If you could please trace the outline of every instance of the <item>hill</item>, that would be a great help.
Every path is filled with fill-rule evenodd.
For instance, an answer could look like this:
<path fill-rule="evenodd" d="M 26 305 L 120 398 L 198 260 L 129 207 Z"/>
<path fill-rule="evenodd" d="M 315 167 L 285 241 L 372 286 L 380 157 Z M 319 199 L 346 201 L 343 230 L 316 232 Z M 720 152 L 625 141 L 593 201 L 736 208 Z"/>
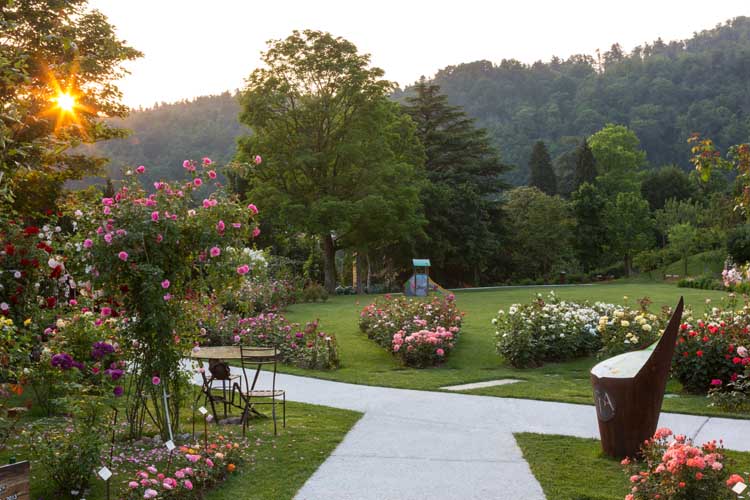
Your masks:
<path fill-rule="evenodd" d="M 504 60 L 497 64 L 481 60 L 438 70 L 434 79 L 453 104 L 463 106 L 478 124 L 488 129 L 505 162 L 518 165 L 508 178 L 514 184 L 524 184 L 527 178 L 527 163 L 533 143 L 541 139 L 547 143 L 553 158 L 569 152 L 579 140 L 611 122 L 629 125 L 640 139 L 651 166 L 670 164 L 686 165 L 689 152 L 685 139 L 696 131 L 713 138 L 721 148 L 750 139 L 750 18 L 739 17 L 712 29 L 697 33 L 689 40 L 664 42 L 660 39 L 625 53 L 617 43 L 600 56 L 576 55 L 564 60 L 554 57 L 549 61 L 527 65 L 514 60 Z M 122 124 L 134 132 L 130 139 L 107 142 L 96 146 L 98 152 L 112 158 L 112 170 L 117 171 L 122 165 L 143 163 L 151 166 L 151 174 L 169 177 L 176 175 L 184 158 L 206 155 L 223 162 L 231 158 L 236 137 L 244 132 L 237 120 L 239 105 L 232 95 L 225 93 L 133 112 Z M 395 99 L 402 99 L 407 89 L 394 94 Z"/>

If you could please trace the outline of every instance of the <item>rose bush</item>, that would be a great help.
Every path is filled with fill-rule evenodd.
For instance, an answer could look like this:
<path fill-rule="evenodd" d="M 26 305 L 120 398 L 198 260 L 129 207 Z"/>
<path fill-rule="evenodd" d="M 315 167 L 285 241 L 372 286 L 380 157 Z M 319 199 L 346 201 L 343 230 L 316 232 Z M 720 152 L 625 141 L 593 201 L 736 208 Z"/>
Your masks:
<path fill-rule="evenodd" d="M 363 309 L 360 314 L 359 325 L 360 329 L 379 344 L 389 350 L 407 366 L 420 367 L 432 366 L 443 362 L 454 347 L 459 337 L 463 314 L 456 306 L 454 295 L 450 294 L 444 297 L 435 296 L 428 300 L 423 300 L 406 297 L 394 297 L 387 295 L 378 299 Z"/>
<path fill-rule="evenodd" d="M 607 358 L 630 351 L 643 349 L 657 341 L 663 332 L 664 323 L 658 315 L 649 312 L 647 308 L 633 309 L 626 307 L 614 307 L 608 316 L 600 317 L 597 328 L 601 338 L 602 347 L 599 353 L 601 357 Z"/>
<path fill-rule="evenodd" d="M 746 302 L 742 307 L 733 299 L 720 307 L 711 307 L 701 316 L 695 317 L 689 311 L 685 316 L 679 330 L 672 370 L 673 374 L 688 392 L 705 394 L 710 388 L 719 388 L 737 380 L 750 363 L 747 353 L 747 348 L 750 344 L 750 337 L 748 327 L 750 323 L 750 306 Z"/>
<path fill-rule="evenodd" d="M 625 500 L 649 500 L 653 499 L 674 500 L 716 500 L 737 498 L 730 488 L 736 483 L 744 480 L 741 476 L 729 473 L 726 467 L 722 444 L 712 441 L 697 447 L 683 435 L 673 435 L 671 430 L 664 428 L 657 430 L 653 437 L 642 446 L 642 460 L 636 461 L 626 458 L 622 463 L 630 477 L 630 492 L 625 496 Z"/>

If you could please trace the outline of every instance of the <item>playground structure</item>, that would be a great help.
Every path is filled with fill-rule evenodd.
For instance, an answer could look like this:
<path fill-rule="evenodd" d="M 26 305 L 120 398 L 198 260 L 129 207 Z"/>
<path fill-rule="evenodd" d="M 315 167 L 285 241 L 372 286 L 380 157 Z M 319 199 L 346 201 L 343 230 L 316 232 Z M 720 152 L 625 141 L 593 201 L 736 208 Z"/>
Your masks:
<path fill-rule="evenodd" d="M 408 279 L 404 285 L 404 294 L 407 296 L 415 296 L 422 297 L 426 296 L 430 293 L 436 293 L 445 294 L 449 292 L 429 278 L 429 269 L 431 265 L 429 259 L 412 259 L 414 270 L 413 275 Z"/>

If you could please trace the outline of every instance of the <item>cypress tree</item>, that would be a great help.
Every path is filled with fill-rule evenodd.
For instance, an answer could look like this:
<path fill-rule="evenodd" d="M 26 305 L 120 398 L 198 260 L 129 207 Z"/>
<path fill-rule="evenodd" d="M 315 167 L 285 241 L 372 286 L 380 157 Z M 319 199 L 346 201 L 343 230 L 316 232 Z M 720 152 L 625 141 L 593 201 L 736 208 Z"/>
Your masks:
<path fill-rule="evenodd" d="M 536 188 L 549 195 L 555 195 L 557 190 L 557 181 L 550 157 L 546 146 L 543 141 L 538 141 L 534 144 L 529 161 L 530 178 L 529 185 Z"/>
<path fill-rule="evenodd" d="M 586 139 L 584 139 L 576 151 L 575 187 L 577 188 L 586 182 L 593 184 L 597 176 L 595 161 L 591 148 L 590 148 Z"/>

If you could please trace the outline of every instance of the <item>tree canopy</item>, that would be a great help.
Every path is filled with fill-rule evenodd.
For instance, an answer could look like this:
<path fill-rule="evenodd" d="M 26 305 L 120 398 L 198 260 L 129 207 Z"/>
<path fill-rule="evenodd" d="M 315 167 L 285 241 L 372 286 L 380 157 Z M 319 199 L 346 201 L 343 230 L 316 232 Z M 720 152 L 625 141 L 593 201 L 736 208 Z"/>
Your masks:
<path fill-rule="evenodd" d="M 419 204 L 420 172 L 425 156 L 412 123 L 387 96 L 394 86 L 383 78 L 382 69 L 370 67 L 370 57 L 359 53 L 352 43 L 323 31 L 296 31 L 286 39 L 270 41 L 268 50 L 262 54 L 264 66 L 252 72 L 241 95 L 242 111 L 240 119 L 254 131 L 240 141 L 237 159 L 245 165 L 242 173 L 248 184 L 248 195 L 261 209 L 286 214 L 286 220 L 302 232 L 317 235 L 323 247 L 326 288 L 332 292 L 335 287 L 335 250 L 340 247 L 367 247 L 384 239 L 407 238 L 421 231 L 422 219 Z M 255 160 L 255 155 L 262 155 L 262 164 Z"/>

